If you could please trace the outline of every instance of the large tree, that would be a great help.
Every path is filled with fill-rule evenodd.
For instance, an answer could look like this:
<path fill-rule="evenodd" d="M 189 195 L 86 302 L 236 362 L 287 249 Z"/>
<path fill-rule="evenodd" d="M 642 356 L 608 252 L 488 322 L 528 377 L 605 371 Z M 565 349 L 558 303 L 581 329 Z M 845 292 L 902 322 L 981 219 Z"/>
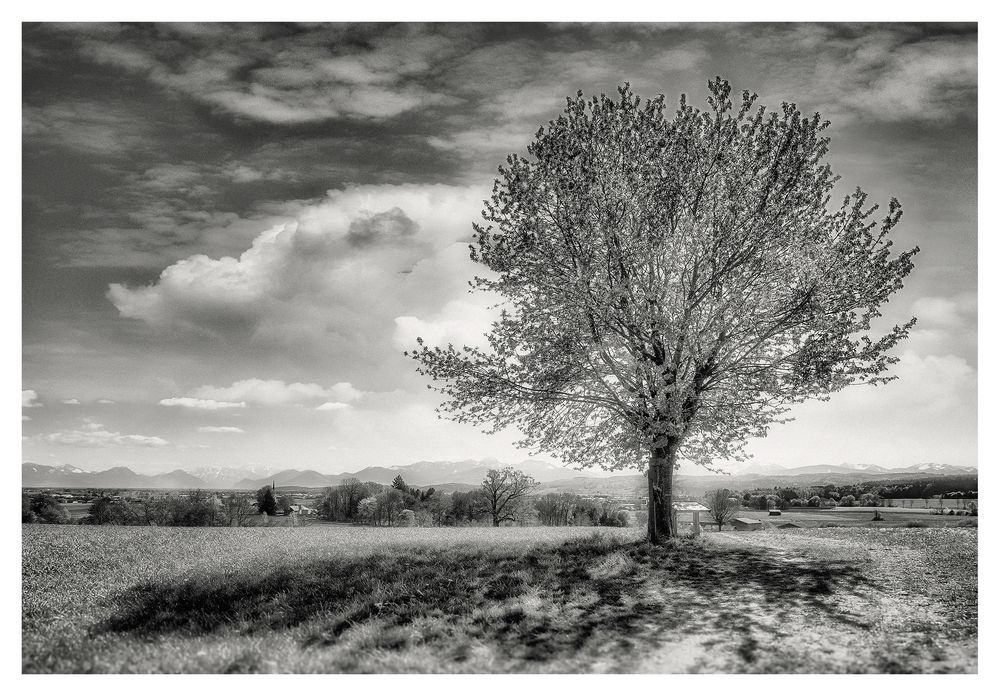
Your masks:
<path fill-rule="evenodd" d="M 851 384 L 887 382 L 892 350 L 916 320 L 874 332 L 871 323 L 911 269 L 916 248 L 894 256 L 889 235 L 902 213 L 894 198 L 881 219 L 859 188 L 835 206 L 828 205 L 837 179 L 825 161 L 829 142 L 821 115 L 803 116 L 792 103 L 768 113 L 747 91 L 734 109 L 727 81 L 710 81 L 707 110 L 694 109 L 682 96 L 676 113 L 669 115 L 662 96 L 643 102 L 625 84 L 618 97 L 569 98 L 564 114 L 538 131 L 525 157 L 509 155 L 483 211 L 487 226 L 476 225 L 471 257 L 489 270 L 472 285 L 500 299 L 503 310 L 487 337 L 489 348 L 422 347 L 412 355 L 447 398 L 439 409 L 457 421 L 485 425 L 490 433 L 514 425 L 525 435 L 520 445 L 557 453 L 570 465 L 646 469 L 649 493 L 648 537 L 654 543 L 675 533 L 671 501 L 673 473 L 681 458 L 713 468 L 718 461 L 741 458 L 749 438 L 762 437 L 794 402 L 825 397 Z"/>
<path fill-rule="evenodd" d="M 489 469 L 481 487 L 481 495 L 494 527 L 499 527 L 503 521 L 516 521 L 522 504 L 527 495 L 538 485 L 534 478 L 512 467 Z"/>

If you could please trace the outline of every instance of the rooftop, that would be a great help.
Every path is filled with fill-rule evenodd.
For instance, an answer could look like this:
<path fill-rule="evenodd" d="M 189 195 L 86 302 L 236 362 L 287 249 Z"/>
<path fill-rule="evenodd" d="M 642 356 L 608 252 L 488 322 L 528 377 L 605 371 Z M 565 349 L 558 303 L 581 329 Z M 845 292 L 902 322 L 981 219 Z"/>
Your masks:
<path fill-rule="evenodd" d="M 709 508 L 697 502 L 676 502 L 672 504 L 674 510 L 680 512 L 698 512 L 709 511 Z"/>

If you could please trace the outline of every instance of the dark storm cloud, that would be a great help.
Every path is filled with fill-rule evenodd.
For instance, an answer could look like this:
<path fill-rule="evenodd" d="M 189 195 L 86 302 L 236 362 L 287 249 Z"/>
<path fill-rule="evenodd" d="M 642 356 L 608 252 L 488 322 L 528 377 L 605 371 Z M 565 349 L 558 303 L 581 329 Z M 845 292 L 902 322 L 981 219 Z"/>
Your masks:
<path fill-rule="evenodd" d="M 973 117 L 977 100 L 977 35 L 970 25 L 836 25 L 790 24 L 774 26 L 737 25 L 729 30 L 728 37 L 768 66 L 763 83 L 754 89 L 763 95 L 798 102 L 810 110 L 818 110 L 831 119 L 863 119 L 894 122 L 917 121 L 951 121 Z M 804 61 L 790 56 L 809 57 Z"/>
<path fill-rule="evenodd" d="M 400 208 L 395 207 L 390 210 L 361 219 L 357 219 L 351 222 L 347 236 L 347 240 L 350 245 L 356 247 L 366 247 L 376 244 L 403 241 L 415 234 L 417 226 Z"/>
<path fill-rule="evenodd" d="M 73 34 L 80 54 L 93 61 L 147 77 L 154 84 L 237 118 L 276 124 L 297 124 L 345 117 L 386 118 L 431 105 L 451 103 L 452 97 L 425 87 L 418 78 L 431 69 L 431 65 L 457 51 L 454 42 L 441 35 L 406 26 L 368 29 L 348 25 L 312 27 L 238 25 L 226 30 L 200 32 L 178 25 L 143 25 L 101 29 L 66 27 L 66 33 Z"/>
<path fill-rule="evenodd" d="M 560 111 L 565 96 L 578 90 L 610 93 L 627 79 L 641 95 L 691 93 L 696 100 L 707 75 L 722 74 L 760 93 L 769 105 L 790 97 L 833 118 L 841 128 L 858 119 L 899 121 L 952 119 L 975 111 L 976 98 L 975 34 L 960 26 L 858 25 L 236 25 L 26 25 L 24 137 L 28 165 L 24 189 L 48 212 L 45 228 L 55 237 L 48 249 L 63 266 L 135 265 L 153 268 L 192 253 L 237 254 L 252 237 L 243 228 L 260 218 L 261 200 L 314 199 L 348 183 L 402 183 L 416 180 L 464 184 L 463 175 L 488 176 L 507 153 L 522 150 L 536 128 Z M 74 156 L 87 162 L 75 192 L 48 175 L 61 161 Z M 58 208 L 69 196 L 86 199 L 87 214 Z M 747 74 L 746 65 L 765 65 L 763 73 Z"/>

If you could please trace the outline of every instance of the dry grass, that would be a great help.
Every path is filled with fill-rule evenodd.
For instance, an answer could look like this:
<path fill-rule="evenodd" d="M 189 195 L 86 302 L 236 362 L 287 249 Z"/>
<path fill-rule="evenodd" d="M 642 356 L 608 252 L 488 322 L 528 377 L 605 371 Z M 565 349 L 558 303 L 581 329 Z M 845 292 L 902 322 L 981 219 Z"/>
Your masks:
<path fill-rule="evenodd" d="M 344 527 L 203 529 L 48 527 L 23 526 L 23 668 L 25 672 L 368 672 L 801 671 L 817 672 L 918 671 L 974 671 L 976 667 L 976 531 L 967 529 L 828 529 L 714 534 L 656 549 L 638 540 L 638 530 L 513 528 L 493 529 L 368 529 Z"/>

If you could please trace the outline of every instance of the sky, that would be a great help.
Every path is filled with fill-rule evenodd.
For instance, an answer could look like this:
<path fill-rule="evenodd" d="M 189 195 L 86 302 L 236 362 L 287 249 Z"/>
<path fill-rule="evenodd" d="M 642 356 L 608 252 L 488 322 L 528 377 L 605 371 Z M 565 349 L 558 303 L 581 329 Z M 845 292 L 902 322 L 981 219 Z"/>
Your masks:
<path fill-rule="evenodd" d="M 493 316 L 487 300 L 467 292 L 476 269 L 466 249 L 497 169 L 508 153 L 523 153 L 539 126 L 558 116 L 569 94 L 611 94 L 626 80 L 638 95 L 704 103 L 707 81 L 718 74 L 773 109 L 788 100 L 831 121 L 829 162 L 840 176 L 839 195 L 861 186 L 878 203 L 897 196 L 905 213 L 894 233 L 898 250 L 920 245 L 915 269 L 884 312 L 888 322 L 919 318 L 911 337 L 897 349 L 896 381 L 882 387 L 851 387 L 825 401 L 803 404 L 748 449 L 756 462 L 786 466 L 851 463 L 904 466 L 925 462 L 977 464 L 977 35 L 975 25 L 658 24 L 236 25 L 185 24 L 49 24 L 22 25 L 22 456 L 25 461 L 95 470 L 125 465 L 140 473 L 219 466 L 313 469 L 330 473 L 432 460 L 549 458 L 513 447 L 516 432 L 489 436 L 435 416 L 436 397 L 402 354 L 420 336 L 431 343 L 475 343 Z"/>

